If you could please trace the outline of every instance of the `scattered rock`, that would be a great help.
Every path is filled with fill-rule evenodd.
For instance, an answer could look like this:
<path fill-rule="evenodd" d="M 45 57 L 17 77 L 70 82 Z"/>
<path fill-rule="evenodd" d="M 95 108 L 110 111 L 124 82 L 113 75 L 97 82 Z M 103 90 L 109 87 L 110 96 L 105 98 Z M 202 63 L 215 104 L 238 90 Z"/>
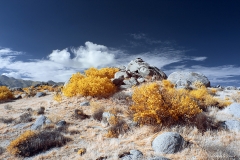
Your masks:
<path fill-rule="evenodd" d="M 32 126 L 31 125 L 31 130 L 36 130 L 43 126 L 47 118 L 43 115 L 40 115 L 36 120 Z"/>
<path fill-rule="evenodd" d="M 109 126 L 109 120 L 111 116 L 115 116 L 109 112 L 103 112 L 102 117 L 101 123 L 103 127 L 105 127 Z"/>
<path fill-rule="evenodd" d="M 37 92 L 36 95 L 36 97 L 39 97 L 37 98 L 45 96 L 47 94 L 43 92 Z"/>
<path fill-rule="evenodd" d="M 105 157 L 102 156 L 100 157 L 99 157 L 95 160 L 107 160 L 107 156 L 103 156 Z"/>
<path fill-rule="evenodd" d="M 90 116 L 85 114 L 82 110 L 76 109 L 75 108 L 74 115 L 75 118 L 83 120 L 90 117 Z"/>
<path fill-rule="evenodd" d="M 143 155 L 141 151 L 137 150 L 130 150 L 130 152 L 126 152 L 119 156 L 120 159 L 121 157 L 121 160 L 141 160 L 143 157 Z"/>
<path fill-rule="evenodd" d="M 44 114 L 45 108 L 46 107 L 40 107 L 37 111 L 37 113 L 38 115 L 43 114 Z"/>
<path fill-rule="evenodd" d="M 153 158 L 148 159 L 150 160 L 170 160 L 170 159 L 163 157 L 155 157 Z"/>
<path fill-rule="evenodd" d="M 17 94 L 19 95 L 14 95 L 14 97 L 17 101 L 17 99 L 21 99 L 22 98 L 21 94 Z"/>
<path fill-rule="evenodd" d="M 184 148 L 185 141 L 181 135 L 177 133 L 173 132 L 166 132 L 159 135 L 153 140 L 152 145 L 153 150 L 157 153 L 160 153 L 171 154 L 175 153 L 179 151 Z"/>
<path fill-rule="evenodd" d="M 90 105 L 89 101 L 85 101 L 85 102 L 80 103 L 80 106 L 90 106 Z"/>
<path fill-rule="evenodd" d="M 60 120 L 57 124 L 56 123 L 57 127 L 61 127 L 59 128 L 64 127 L 66 126 L 66 121 L 65 120 Z"/>
<path fill-rule="evenodd" d="M 4 105 L 4 109 L 9 110 L 13 109 L 12 108 L 12 106 L 8 104 L 6 105 Z"/>
<path fill-rule="evenodd" d="M 233 86 L 228 86 L 224 88 L 227 90 L 236 90 L 237 88 Z"/>
<path fill-rule="evenodd" d="M 10 88 L 10 91 L 14 92 L 12 91 L 17 91 L 24 92 L 22 88 L 20 87 L 12 87 L 14 88 Z"/>
<path fill-rule="evenodd" d="M 45 124 L 49 125 L 50 124 L 53 122 L 49 119 L 46 119 Z"/>
<path fill-rule="evenodd" d="M 172 82 L 172 83 L 176 85 L 175 87 L 178 88 L 182 88 L 189 87 L 189 86 L 194 84 L 194 82 L 198 81 L 203 83 L 206 87 L 210 87 L 210 82 L 207 77 L 200 73 L 192 72 L 188 72 L 180 71 L 178 72 L 174 72 L 169 75 L 168 80 Z"/>

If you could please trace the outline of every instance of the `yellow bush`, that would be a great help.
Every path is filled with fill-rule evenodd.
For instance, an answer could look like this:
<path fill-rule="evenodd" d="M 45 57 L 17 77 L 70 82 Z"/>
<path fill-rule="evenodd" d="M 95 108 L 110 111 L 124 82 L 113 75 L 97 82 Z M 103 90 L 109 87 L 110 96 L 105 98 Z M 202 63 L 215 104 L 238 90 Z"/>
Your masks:
<path fill-rule="evenodd" d="M 116 71 L 117 73 L 118 69 L 114 68 L 105 68 L 98 70 L 94 68 L 91 68 L 85 71 L 85 75 L 83 75 L 79 73 L 73 74 L 69 82 L 66 87 L 63 88 L 63 92 L 65 96 L 70 97 L 78 95 L 87 96 L 102 97 L 106 97 L 112 94 L 116 91 L 116 86 L 111 82 L 111 78 L 113 78 Z"/>
<path fill-rule="evenodd" d="M 178 90 L 174 89 L 173 85 L 168 81 L 164 80 L 161 85 L 154 83 L 147 84 L 140 87 L 135 87 L 132 99 L 134 103 L 130 108 L 134 113 L 134 120 L 141 124 L 157 124 L 162 123 L 165 119 L 170 117 L 174 120 L 178 120 L 180 118 L 186 117 L 190 118 L 195 115 L 201 112 L 201 110 L 195 102 L 191 98 L 187 93 L 187 91 L 182 89 Z"/>
<path fill-rule="evenodd" d="M 135 87 L 134 91 L 132 96 L 133 104 L 130 108 L 133 113 L 134 121 L 136 121 L 140 124 L 158 124 L 170 118 L 174 121 L 176 121 L 182 118 L 190 118 L 196 115 L 201 112 L 205 108 L 208 106 L 216 106 L 220 108 L 227 106 L 232 103 L 229 101 L 223 101 L 213 97 L 209 92 L 208 94 L 207 88 L 199 83 L 196 83 L 197 89 L 193 90 L 179 89 L 175 89 L 173 84 L 166 80 L 163 80 L 161 84 L 153 83 L 146 84 L 139 87 Z"/>
<path fill-rule="evenodd" d="M 85 71 L 85 75 L 88 77 L 92 76 L 95 77 L 99 77 L 103 78 L 107 77 L 109 79 L 113 78 L 115 74 L 115 73 L 119 71 L 119 69 L 115 68 L 104 68 L 97 70 L 99 69 L 93 68 L 89 68 L 89 69 Z"/>
<path fill-rule="evenodd" d="M 17 138 L 18 139 L 13 140 L 7 148 L 8 152 L 14 155 L 18 155 L 20 153 L 19 146 L 27 141 L 31 138 L 35 136 L 36 134 L 36 133 L 30 130 L 28 130 L 26 131 Z"/>
<path fill-rule="evenodd" d="M 0 86 L 0 101 L 4 101 L 10 99 L 14 98 L 13 97 L 13 95 L 11 91 L 5 86 Z"/>
<path fill-rule="evenodd" d="M 227 100 L 224 101 L 219 99 L 212 96 L 212 91 L 208 91 L 206 87 L 205 86 L 201 86 L 201 87 L 195 90 L 190 91 L 189 93 L 192 98 L 198 103 L 199 107 L 203 109 L 204 108 L 208 107 L 209 106 L 216 106 L 220 108 L 222 108 L 231 104 L 231 102 Z"/>

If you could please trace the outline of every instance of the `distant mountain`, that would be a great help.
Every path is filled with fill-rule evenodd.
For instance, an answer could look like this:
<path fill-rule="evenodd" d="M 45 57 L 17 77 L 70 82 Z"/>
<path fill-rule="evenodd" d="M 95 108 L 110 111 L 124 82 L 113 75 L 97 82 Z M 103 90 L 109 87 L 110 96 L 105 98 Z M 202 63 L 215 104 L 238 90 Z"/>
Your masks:
<path fill-rule="evenodd" d="M 28 80 L 16 79 L 12 77 L 8 77 L 4 75 L 1 75 L 0 78 L 0 86 L 7 86 L 11 88 L 15 87 L 19 87 L 23 88 L 33 86 L 37 84 L 43 83 L 40 81 L 34 81 Z M 61 82 L 59 82 L 57 83 L 53 81 L 47 81 L 49 82 L 44 82 L 49 84 L 51 85 L 55 85 L 53 84 L 60 85 L 65 84 Z"/>

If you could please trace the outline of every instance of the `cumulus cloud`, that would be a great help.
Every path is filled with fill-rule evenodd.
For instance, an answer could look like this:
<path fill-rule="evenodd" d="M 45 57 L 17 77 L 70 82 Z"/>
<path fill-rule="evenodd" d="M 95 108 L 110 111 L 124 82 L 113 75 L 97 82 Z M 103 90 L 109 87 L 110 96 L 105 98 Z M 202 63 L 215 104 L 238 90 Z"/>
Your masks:
<path fill-rule="evenodd" d="M 69 48 L 53 50 L 47 57 L 47 59 L 36 59 L 25 61 L 18 61 L 17 57 L 24 53 L 15 51 L 8 48 L 0 48 L 0 71 L 4 75 L 11 77 L 43 81 L 53 80 L 59 82 L 64 82 L 74 73 L 85 70 L 90 67 L 95 67 L 97 68 L 114 66 L 118 67 L 123 65 L 127 65 L 129 61 L 139 57 L 148 63 L 161 69 L 168 75 L 175 71 L 187 71 L 200 72 L 204 74 L 214 83 L 235 82 L 240 82 L 236 78 L 236 76 L 240 76 L 240 67 L 232 65 L 228 65 L 211 67 L 207 67 L 199 65 L 187 66 L 186 63 L 190 61 L 194 61 L 199 62 L 203 61 L 208 57 L 197 57 L 187 56 L 186 50 L 176 49 L 172 47 L 163 47 L 147 52 L 136 54 L 132 54 L 122 50 L 107 47 L 103 45 L 95 44 L 91 42 L 86 42 L 84 46 L 73 48 Z M 184 65 L 181 63 L 184 62 Z"/>

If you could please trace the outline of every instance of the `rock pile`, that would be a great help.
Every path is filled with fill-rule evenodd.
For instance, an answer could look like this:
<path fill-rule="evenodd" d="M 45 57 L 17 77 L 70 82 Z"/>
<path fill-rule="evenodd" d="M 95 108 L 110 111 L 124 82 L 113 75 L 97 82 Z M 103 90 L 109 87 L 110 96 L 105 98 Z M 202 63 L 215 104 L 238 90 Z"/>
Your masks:
<path fill-rule="evenodd" d="M 124 89 L 129 88 L 135 85 L 137 85 L 144 82 L 156 80 L 160 80 L 167 79 L 167 77 L 165 73 L 156 67 L 152 66 L 151 66 L 140 58 L 137 58 L 137 59 L 130 61 L 130 63 L 126 66 L 120 67 L 120 69 L 117 73 L 116 71 L 114 78 L 112 80 L 113 83 L 121 89 Z"/>

